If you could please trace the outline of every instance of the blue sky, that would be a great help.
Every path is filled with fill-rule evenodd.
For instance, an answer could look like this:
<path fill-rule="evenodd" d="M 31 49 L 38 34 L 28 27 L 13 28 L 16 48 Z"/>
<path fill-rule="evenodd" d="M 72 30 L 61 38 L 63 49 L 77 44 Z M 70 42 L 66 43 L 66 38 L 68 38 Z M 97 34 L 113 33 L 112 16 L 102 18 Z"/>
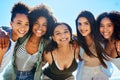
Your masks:
<path fill-rule="evenodd" d="M 79 12 L 83 10 L 87 10 L 91 11 L 94 15 L 96 18 L 100 13 L 105 12 L 114 11 L 112 10 L 120 11 L 120 0 L 1 0 L 0 3 L 1 3 L 0 6 L 0 26 L 11 26 L 9 25 L 10 21 L 11 14 L 10 12 L 13 6 L 16 2 L 21 1 L 25 3 L 26 4 L 27 4 L 31 7 L 33 7 L 42 3 L 43 3 L 49 6 L 52 10 L 54 15 L 58 20 L 58 21 L 62 22 L 66 22 L 67 23 L 72 27 L 73 31 L 73 33 L 76 33 L 75 24 L 75 20 Z M 119 72 L 115 72 L 118 71 L 117 69 L 112 76 L 117 77 L 119 76 L 115 76 L 113 75 L 119 74 L 120 74 L 120 70 Z M 0 77 L 0 80 L 2 80 L 1 78 L 3 77 Z"/>
<path fill-rule="evenodd" d="M 16 2 L 20 1 L 25 2 L 23 3 L 30 5 L 28 6 L 33 7 L 42 3 L 43 3 L 49 6 L 52 10 L 54 15 L 58 20 L 58 21 L 62 22 L 66 22 L 67 23 L 72 27 L 73 31 L 74 34 L 76 32 L 75 27 L 75 20 L 79 12 L 83 10 L 87 10 L 91 11 L 94 15 L 95 17 L 101 13 L 104 12 L 114 11 L 112 10 L 120 11 L 120 0 L 1 0 L 0 9 L 0 15 L 1 13 L 0 22 L 0 26 L 4 25 L 5 26 L 11 26 L 9 25 L 10 21 L 11 14 L 10 12 L 12 8 L 12 7 Z"/>

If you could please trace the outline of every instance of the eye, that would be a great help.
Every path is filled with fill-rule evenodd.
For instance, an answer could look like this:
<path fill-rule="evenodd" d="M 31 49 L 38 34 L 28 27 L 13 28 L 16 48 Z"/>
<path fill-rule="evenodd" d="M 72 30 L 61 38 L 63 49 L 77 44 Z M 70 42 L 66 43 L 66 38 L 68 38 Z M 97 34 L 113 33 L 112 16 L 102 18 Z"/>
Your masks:
<path fill-rule="evenodd" d="M 104 25 L 100 24 L 100 27 L 104 27 Z"/>
<path fill-rule="evenodd" d="M 21 23 L 19 22 L 17 22 L 17 25 L 21 25 Z"/>
<path fill-rule="evenodd" d="M 69 33 L 69 31 L 67 30 L 63 33 Z"/>
<path fill-rule="evenodd" d="M 47 27 L 47 24 L 43 24 L 44 27 Z"/>
<path fill-rule="evenodd" d="M 85 25 L 89 25 L 89 22 L 85 22 Z"/>
<path fill-rule="evenodd" d="M 80 24 L 82 23 L 78 22 L 78 26 L 82 25 Z"/>
<path fill-rule="evenodd" d="M 33 24 L 36 26 L 40 26 L 39 25 L 37 22 Z"/>
<path fill-rule="evenodd" d="M 60 35 L 62 33 L 57 33 L 54 35 Z"/>
<path fill-rule="evenodd" d="M 112 27 L 114 25 L 110 24 L 109 23 L 108 27 Z"/>
<path fill-rule="evenodd" d="M 29 26 L 29 23 L 26 23 L 25 26 Z"/>

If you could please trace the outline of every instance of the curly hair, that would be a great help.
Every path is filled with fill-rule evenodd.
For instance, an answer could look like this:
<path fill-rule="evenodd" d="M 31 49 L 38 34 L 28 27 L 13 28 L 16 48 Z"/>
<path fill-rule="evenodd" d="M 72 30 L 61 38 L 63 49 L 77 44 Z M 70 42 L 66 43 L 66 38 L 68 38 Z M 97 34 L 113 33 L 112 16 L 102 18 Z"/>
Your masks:
<path fill-rule="evenodd" d="M 11 11 L 12 16 L 11 14 L 11 20 L 12 22 L 15 17 L 17 13 L 18 15 L 18 13 L 28 15 L 30 8 L 27 6 L 29 5 L 27 5 L 22 2 L 19 2 L 15 4 L 14 5 Z"/>
<path fill-rule="evenodd" d="M 50 34 L 51 36 L 51 31 L 53 26 L 56 21 L 56 18 L 54 17 L 52 12 L 48 6 L 44 4 L 40 4 L 39 6 L 36 6 L 32 9 L 31 10 L 29 14 L 28 14 L 30 25 L 29 33 L 32 33 L 32 29 L 34 24 L 37 20 L 39 17 L 45 17 L 47 20 L 47 31 L 45 35 L 42 37 L 47 38 L 49 38 Z"/>
<path fill-rule="evenodd" d="M 120 40 L 120 12 L 116 11 L 112 11 L 108 14 L 110 14 L 110 18 L 114 25 L 114 30 L 113 35 L 114 33 L 114 37 L 116 40 Z"/>
<path fill-rule="evenodd" d="M 120 40 L 120 12 L 116 11 L 110 11 L 112 12 L 107 13 L 109 12 L 104 12 L 99 15 L 96 20 L 97 21 L 98 29 L 100 29 L 100 23 L 102 19 L 106 17 L 107 18 L 109 18 L 111 22 L 112 22 L 114 26 L 114 30 L 112 34 L 112 38 L 118 40 Z M 101 39 L 101 41 L 106 43 L 107 42 L 109 41 L 106 39 L 101 35 L 100 35 Z M 99 33 L 100 34 L 100 31 L 98 31 Z"/>

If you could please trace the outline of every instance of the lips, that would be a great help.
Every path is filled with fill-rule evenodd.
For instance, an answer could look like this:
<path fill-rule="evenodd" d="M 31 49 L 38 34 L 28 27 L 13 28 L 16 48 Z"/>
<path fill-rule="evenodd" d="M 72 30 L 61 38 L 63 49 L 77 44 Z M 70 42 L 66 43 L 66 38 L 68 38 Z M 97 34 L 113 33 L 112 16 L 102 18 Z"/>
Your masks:
<path fill-rule="evenodd" d="M 103 32 L 104 37 L 105 36 L 107 36 L 111 33 L 107 32 Z"/>
<path fill-rule="evenodd" d="M 17 31 L 21 34 L 25 34 L 27 32 L 23 31 Z"/>
<path fill-rule="evenodd" d="M 68 39 L 66 38 L 62 38 L 64 39 L 60 39 L 60 41 L 66 41 Z"/>
<path fill-rule="evenodd" d="M 81 33 L 86 33 L 88 31 L 86 30 L 81 30 Z"/>
<path fill-rule="evenodd" d="M 40 30 L 36 30 L 37 33 L 41 34 L 43 32 Z"/>

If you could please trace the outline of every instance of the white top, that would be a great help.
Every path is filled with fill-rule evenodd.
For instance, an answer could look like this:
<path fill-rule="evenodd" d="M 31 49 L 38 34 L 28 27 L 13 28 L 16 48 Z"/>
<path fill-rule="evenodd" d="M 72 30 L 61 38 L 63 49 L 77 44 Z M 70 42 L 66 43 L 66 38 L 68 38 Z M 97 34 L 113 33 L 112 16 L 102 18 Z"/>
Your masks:
<path fill-rule="evenodd" d="M 17 66 L 17 69 L 20 71 L 28 71 L 32 70 L 33 67 L 36 62 L 37 62 L 38 58 L 38 51 L 34 54 L 32 55 L 27 52 L 25 48 L 26 43 L 27 39 L 22 45 L 21 44 L 17 50 L 16 54 L 16 58 L 15 62 Z"/>
<path fill-rule="evenodd" d="M 15 45 L 16 45 L 17 41 L 15 42 L 10 39 L 10 46 L 8 50 L 4 55 L 2 61 L 0 68 L 0 74 L 4 69 L 7 65 L 8 65 L 12 58 L 14 51 L 13 53 L 14 49 Z"/>

